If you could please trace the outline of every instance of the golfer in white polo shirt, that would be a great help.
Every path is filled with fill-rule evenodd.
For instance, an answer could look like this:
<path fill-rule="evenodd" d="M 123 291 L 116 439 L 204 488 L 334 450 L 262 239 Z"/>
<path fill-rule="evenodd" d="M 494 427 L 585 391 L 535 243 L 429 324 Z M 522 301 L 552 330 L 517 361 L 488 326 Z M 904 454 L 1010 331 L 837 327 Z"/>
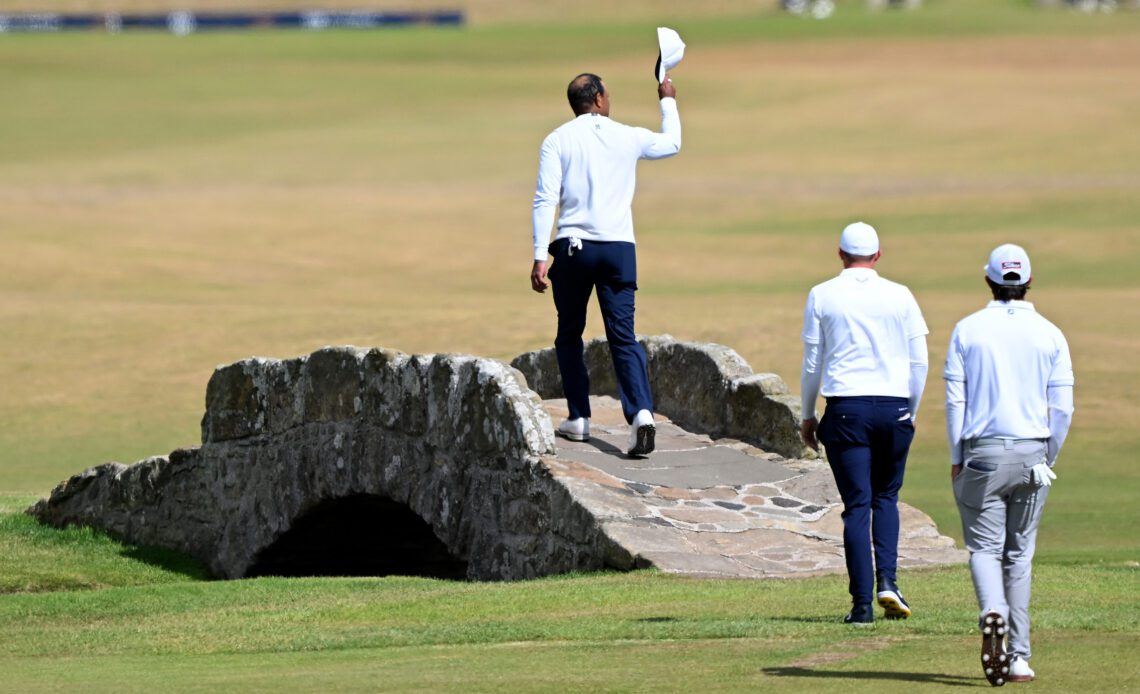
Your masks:
<path fill-rule="evenodd" d="M 983 309 L 960 321 L 952 334 L 945 367 L 947 424 L 954 494 L 960 512 L 973 581 L 981 612 L 982 666 L 991 685 L 1031 681 L 1028 603 L 1030 598 L 1031 566 L 1039 521 L 1054 475 L 1052 468 L 1068 432 L 1073 410 L 1073 369 L 1067 343 L 1061 331 L 1024 300 L 1032 278 L 1029 257 L 1021 247 L 1009 244 L 994 249 L 984 269 L 993 300 Z"/>
<path fill-rule="evenodd" d="M 873 623 L 873 601 L 876 596 L 888 619 L 906 618 L 912 613 L 896 584 L 899 519 L 897 503 L 928 367 L 926 339 L 927 327 L 914 297 L 905 286 L 881 278 L 873 268 L 881 256 L 877 233 L 872 226 L 858 221 L 843 229 L 838 250 L 844 268 L 839 276 L 812 288 L 807 298 L 803 330 L 804 353 L 801 380 L 803 441 L 815 450 L 822 442 L 844 505 L 844 548 L 853 608 L 843 621 L 854 624 Z M 828 402 L 822 422 L 815 418 L 815 401 L 821 393 Z"/>

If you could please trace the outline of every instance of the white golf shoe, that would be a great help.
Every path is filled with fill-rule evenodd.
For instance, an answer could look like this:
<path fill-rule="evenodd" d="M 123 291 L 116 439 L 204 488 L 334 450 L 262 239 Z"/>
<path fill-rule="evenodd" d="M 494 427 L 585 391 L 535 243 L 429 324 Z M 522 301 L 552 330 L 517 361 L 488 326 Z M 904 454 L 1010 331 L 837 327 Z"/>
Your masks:
<path fill-rule="evenodd" d="M 559 425 L 557 429 L 557 433 L 565 438 L 574 441 L 587 441 L 589 438 L 589 418 L 581 417 L 574 419 L 564 419 Z"/>
<path fill-rule="evenodd" d="M 1035 677 L 1035 673 L 1029 666 L 1027 661 L 1019 656 L 1015 656 L 1010 663 L 1008 677 L 1009 682 L 1029 682 L 1033 681 Z"/>
<path fill-rule="evenodd" d="M 638 412 L 631 424 L 629 446 L 627 454 L 631 457 L 645 458 L 655 449 L 655 426 L 652 413 L 648 410 L 643 409 Z"/>

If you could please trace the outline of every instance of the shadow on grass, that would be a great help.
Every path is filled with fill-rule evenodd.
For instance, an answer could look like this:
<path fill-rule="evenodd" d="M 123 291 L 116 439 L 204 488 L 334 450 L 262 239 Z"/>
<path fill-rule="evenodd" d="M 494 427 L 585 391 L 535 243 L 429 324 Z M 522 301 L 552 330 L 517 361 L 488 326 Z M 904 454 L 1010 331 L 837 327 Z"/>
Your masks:
<path fill-rule="evenodd" d="M 862 671 L 838 671 L 816 670 L 806 667 L 788 666 L 782 667 L 763 668 L 762 672 L 766 675 L 778 677 L 805 677 L 825 679 L 848 679 L 896 681 L 938 684 L 952 686 L 980 686 L 979 678 L 933 673 L 890 672 Z"/>
<path fill-rule="evenodd" d="M 842 624 L 842 615 L 817 615 L 815 616 L 776 616 L 764 617 L 768 621 L 773 621 L 778 622 L 782 621 L 793 622 L 808 624 Z"/>
<path fill-rule="evenodd" d="M 199 562 L 184 554 L 171 550 L 161 548 L 140 546 L 125 546 L 119 553 L 122 557 L 150 565 L 170 573 L 179 574 L 190 580 L 197 580 L 204 581 L 214 579 L 205 567 Z"/>

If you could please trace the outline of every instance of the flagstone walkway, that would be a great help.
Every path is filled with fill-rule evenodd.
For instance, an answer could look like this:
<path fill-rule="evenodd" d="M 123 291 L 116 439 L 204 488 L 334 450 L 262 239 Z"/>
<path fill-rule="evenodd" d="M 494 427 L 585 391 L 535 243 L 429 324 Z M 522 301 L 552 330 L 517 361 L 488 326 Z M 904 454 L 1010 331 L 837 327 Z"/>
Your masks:
<path fill-rule="evenodd" d="M 624 455 L 629 433 L 617 401 L 609 397 L 592 398 L 591 439 L 584 443 L 557 438 L 558 457 L 546 461 L 549 468 L 572 492 L 576 500 L 595 516 L 608 536 L 638 558 L 638 563 L 668 572 L 695 576 L 755 578 L 845 571 L 842 541 L 842 505 L 827 463 L 823 460 L 787 459 L 732 439 L 715 439 L 685 431 L 657 413 L 656 451 L 647 459 L 630 459 Z M 899 544 L 899 568 L 964 563 L 968 553 L 956 548 L 953 539 L 940 534 L 930 517 L 913 507 L 900 502 L 901 529 Z M 543 402 L 555 425 L 567 416 L 565 400 L 547 400 Z"/>

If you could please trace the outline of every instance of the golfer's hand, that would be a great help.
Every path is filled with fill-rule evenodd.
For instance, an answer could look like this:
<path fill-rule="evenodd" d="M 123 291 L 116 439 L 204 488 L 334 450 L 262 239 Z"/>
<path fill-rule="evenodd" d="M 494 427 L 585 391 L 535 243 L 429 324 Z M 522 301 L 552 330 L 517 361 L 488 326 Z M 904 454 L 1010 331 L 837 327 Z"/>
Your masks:
<path fill-rule="evenodd" d="M 953 482 L 961 473 L 963 468 L 963 464 L 953 464 L 951 467 L 951 481 Z"/>
<path fill-rule="evenodd" d="M 817 419 L 814 418 L 801 421 L 801 436 L 806 445 L 813 450 L 818 452 L 818 442 L 816 438 L 816 433 L 818 425 Z"/>
<path fill-rule="evenodd" d="M 536 260 L 532 267 L 530 277 L 532 289 L 536 292 L 540 293 L 544 293 L 549 286 L 549 282 L 546 278 L 547 272 L 547 263 L 544 261 L 538 261 Z"/>
<path fill-rule="evenodd" d="M 1045 463 L 1040 463 L 1031 468 L 1031 479 L 1034 485 L 1038 487 L 1046 487 L 1051 486 L 1053 482 L 1057 477 L 1051 468 Z"/>
<path fill-rule="evenodd" d="M 668 74 L 666 74 L 664 81 L 659 85 L 658 89 L 659 99 L 667 97 L 676 98 L 676 90 Z"/>

